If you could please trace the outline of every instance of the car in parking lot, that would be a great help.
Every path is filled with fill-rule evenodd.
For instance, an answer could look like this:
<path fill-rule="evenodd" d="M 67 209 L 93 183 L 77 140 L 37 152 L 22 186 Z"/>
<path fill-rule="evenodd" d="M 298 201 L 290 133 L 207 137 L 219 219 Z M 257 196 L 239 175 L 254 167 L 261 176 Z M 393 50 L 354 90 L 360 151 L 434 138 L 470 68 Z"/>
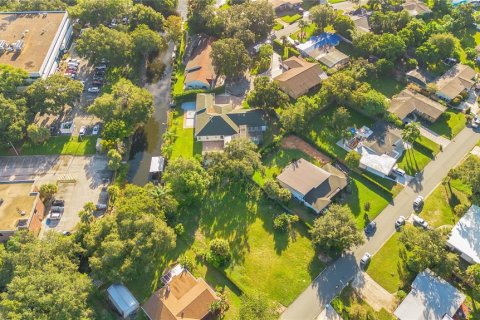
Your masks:
<path fill-rule="evenodd" d="M 371 235 L 375 233 L 376 229 L 376 223 L 375 221 L 371 221 L 365 228 L 364 230 L 366 235 Z"/>
<path fill-rule="evenodd" d="M 82 136 L 86 134 L 86 126 L 82 126 L 79 131 L 79 135 Z"/>
<path fill-rule="evenodd" d="M 419 226 L 425 229 L 428 229 L 429 226 L 427 222 L 423 219 L 416 215 L 412 215 L 413 220 L 414 224 L 415 225 Z"/>
<path fill-rule="evenodd" d="M 100 127 L 97 123 L 93 128 L 92 131 L 92 135 L 98 135 L 99 133 Z"/>
<path fill-rule="evenodd" d="M 65 202 L 63 199 L 54 199 L 52 202 L 52 206 L 64 206 Z"/>
<path fill-rule="evenodd" d="M 103 85 L 103 81 L 99 80 L 94 80 L 93 79 L 92 84 L 96 86 L 101 86 Z"/>
<path fill-rule="evenodd" d="M 406 221 L 406 218 L 404 216 L 400 216 L 396 221 L 395 224 L 395 228 L 397 229 L 404 225 L 405 225 Z"/>
<path fill-rule="evenodd" d="M 90 87 L 89 89 L 88 87 L 88 92 L 91 93 L 96 93 L 100 92 L 100 88 L 96 87 Z"/>
<path fill-rule="evenodd" d="M 422 196 L 419 196 L 414 200 L 413 205 L 414 209 L 419 209 L 423 206 L 424 202 L 424 198 Z"/>
<path fill-rule="evenodd" d="M 63 213 L 57 212 L 51 212 L 47 215 L 47 219 L 52 220 L 59 220 L 61 218 L 62 214 Z"/>
<path fill-rule="evenodd" d="M 360 266 L 362 267 L 366 267 L 369 263 L 371 260 L 371 254 L 367 252 L 366 252 L 360 260 Z"/>

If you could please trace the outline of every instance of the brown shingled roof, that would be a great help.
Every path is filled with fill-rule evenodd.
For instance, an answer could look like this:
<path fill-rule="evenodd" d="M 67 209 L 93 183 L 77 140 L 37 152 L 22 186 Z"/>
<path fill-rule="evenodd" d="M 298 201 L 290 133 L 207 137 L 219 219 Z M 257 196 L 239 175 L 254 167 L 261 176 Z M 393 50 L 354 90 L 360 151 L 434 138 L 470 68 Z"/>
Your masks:
<path fill-rule="evenodd" d="M 425 115 L 429 118 L 428 120 L 436 121 L 445 111 L 446 107 L 435 101 L 421 94 L 412 91 L 408 89 L 405 89 L 392 99 L 390 107 L 388 111 L 397 115 L 402 120 L 407 117 L 410 113 L 415 112 L 421 116 Z"/>
<path fill-rule="evenodd" d="M 470 67 L 462 64 L 457 64 L 450 69 L 441 77 L 437 80 L 436 85 L 438 89 L 437 95 L 438 94 L 445 97 L 450 99 L 454 99 L 458 95 L 465 90 L 469 90 L 474 84 L 474 79 L 476 75 L 476 71 Z"/>
<path fill-rule="evenodd" d="M 142 307 L 142 308 L 151 320 L 178 320 L 182 319 L 199 320 L 205 318 L 209 313 L 209 307 L 214 301 L 219 300 L 212 288 L 201 278 L 197 279 L 186 270 L 172 279 L 167 286 L 155 292 Z"/>
<path fill-rule="evenodd" d="M 216 76 L 215 72 L 210 55 L 212 49 L 211 44 L 214 42 L 212 37 L 201 38 L 196 48 L 194 49 L 186 66 L 185 69 L 186 74 L 184 82 L 186 84 L 193 81 L 198 81 L 206 84 L 211 86 Z"/>
<path fill-rule="evenodd" d="M 289 69 L 273 79 L 278 81 L 280 88 L 295 99 L 306 93 L 311 89 L 321 83 L 321 81 L 328 77 L 319 64 L 308 62 L 301 58 L 297 57 L 292 57 L 286 60 L 282 63 Z"/>

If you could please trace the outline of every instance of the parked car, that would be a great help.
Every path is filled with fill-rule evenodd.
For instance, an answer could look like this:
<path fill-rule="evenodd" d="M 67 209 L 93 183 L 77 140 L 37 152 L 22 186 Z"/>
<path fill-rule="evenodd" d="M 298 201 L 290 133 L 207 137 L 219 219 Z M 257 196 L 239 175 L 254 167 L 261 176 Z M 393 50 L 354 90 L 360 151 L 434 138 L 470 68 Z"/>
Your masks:
<path fill-rule="evenodd" d="M 93 79 L 93 81 L 103 81 L 104 79 L 104 77 L 96 76 L 94 76 Z"/>
<path fill-rule="evenodd" d="M 476 116 L 472 119 L 472 123 L 471 124 L 473 128 L 478 128 L 480 124 L 480 116 L 478 115 L 474 115 Z"/>
<path fill-rule="evenodd" d="M 425 229 L 429 228 L 428 227 L 428 223 L 423 219 L 416 215 L 412 215 L 414 224 L 415 225 L 419 226 Z"/>
<path fill-rule="evenodd" d="M 64 211 L 64 207 L 62 206 L 52 206 L 51 208 L 51 212 L 56 212 L 63 213 Z"/>
<path fill-rule="evenodd" d="M 96 86 L 101 86 L 103 85 L 103 81 L 98 80 L 94 80 L 93 82 L 92 80 L 92 84 Z"/>
<path fill-rule="evenodd" d="M 97 123 L 93 128 L 92 131 L 92 135 L 98 135 L 99 133 L 100 127 Z"/>
<path fill-rule="evenodd" d="M 444 64 L 446 64 L 448 66 L 452 66 L 458 63 L 458 60 L 454 58 L 450 57 L 451 58 L 447 58 L 443 60 Z"/>
<path fill-rule="evenodd" d="M 105 204 L 97 203 L 96 208 L 97 211 L 105 211 L 107 209 L 107 205 Z"/>
<path fill-rule="evenodd" d="M 366 235 L 370 235 L 375 233 L 376 229 L 376 223 L 375 221 L 371 221 L 365 228 L 364 230 Z"/>
<path fill-rule="evenodd" d="M 51 220 L 59 220 L 61 218 L 62 214 L 63 213 L 55 212 L 50 212 L 47 216 L 48 219 Z"/>
<path fill-rule="evenodd" d="M 422 207 L 424 203 L 424 198 L 422 196 L 418 196 L 414 201 L 413 203 L 413 207 L 416 209 L 418 209 Z"/>
<path fill-rule="evenodd" d="M 404 170 L 397 167 L 396 166 L 393 170 L 395 174 L 396 174 L 403 177 L 404 175 L 405 177 L 406 172 Z"/>
<path fill-rule="evenodd" d="M 405 225 L 406 221 L 406 218 L 404 216 L 400 216 L 396 221 L 395 224 L 395 228 L 397 229 L 404 225 Z"/>
<path fill-rule="evenodd" d="M 369 263 L 371 259 L 371 253 L 370 255 L 367 251 L 360 260 L 360 266 L 362 267 L 366 267 Z"/>
<path fill-rule="evenodd" d="M 96 70 L 106 70 L 107 67 L 106 64 L 100 64 L 96 66 L 95 69 Z"/>
<path fill-rule="evenodd" d="M 79 64 L 80 62 L 80 60 L 78 59 L 74 59 L 70 58 L 69 60 L 68 58 L 68 63 L 75 63 Z"/>
<path fill-rule="evenodd" d="M 52 206 L 64 206 L 65 202 L 63 199 L 54 199 L 52 202 Z"/>
<path fill-rule="evenodd" d="M 100 92 L 100 89 L 97 87 L 90 87 L 89 89 L 88 87 L 88 92 L 91 93 L 96 93 Z"/>
<path fill-rule="evenodd" d="M 69 231 L 64 231 L 61 233 L 65 236 L 70 236 L 71 234 L 71 232 Z"/>
<path fill-rule="evenodd" d="M 82 126 L 79 131 L 79 135 L 82 136 L 84 136 L 86 133 L 86 126 Z"/>

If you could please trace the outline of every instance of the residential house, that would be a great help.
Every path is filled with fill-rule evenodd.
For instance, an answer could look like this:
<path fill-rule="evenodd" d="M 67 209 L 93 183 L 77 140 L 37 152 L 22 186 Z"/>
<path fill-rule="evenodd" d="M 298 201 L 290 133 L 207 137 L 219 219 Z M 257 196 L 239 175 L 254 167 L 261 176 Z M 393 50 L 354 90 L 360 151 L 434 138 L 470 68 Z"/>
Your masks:
<path fill-rule="evenodd" d="M 139 303 L 136 299 L 128 289 L 128 288 L 121 284 L 113 284 L 107 289 L 107 293 L 109 300 L 123 319 L 133 319 L 135 316 L 139 307 Z"/>
<path fill-rule="evenodd" d="M 319 64 L 308 62 L 299 57 L 291 57 L 283 62 L 283 67 L 285 71 L 273 79 L 278 82 L 280 88 L 290 96 L 295 99 L 307 93 L 314 88 L 319 86 L 321 82 L 328 77 Z"/>
<path fill-rule="evenodd" d="M 213 38 L 209 37 L 200 37 L 195 44 L 185 68 L 185 74 L 184 87 L 186 90 L 191 89 L 211 89 L 215 87 L 216 76 L 211 57 L 210 56 L 212 48 Z"/>
<path fill-rule="evenodd" d="M 165 275 L 161 278 L 164 286 L 153 294 L 142 307 L 143 310 L 150 320 L 193 320 L 210 319 L 210 307 L 213 302 L 220 300 L 213 289 L 201 278 L 195 278 L 190 272 L 179 265 L 177 265 Z"/>
<path fill-rule="evenodd" d="M 286 10 L 296 9 L 300 7 L 303 1 L 301 0 L 269 0 L 268 2 L 272 5 L 273 9 L 277 12 L 280 12 Z"/>
<path fill-rule="evenodd" d="M 431 73 L 425 70 L 420 68 L 416 68 L 406 73 L 406 77 L 407 81 L 414 84 L 419 86 L 424 89 L 427 88 L 428 84 L 432 83 L 434 82 L 436 77 Z"/>
<path fill-rule="evenodd" d="M 381 177 L 388 178 L 391 174 L 396 165 L 397 160 L 401 157 L 406 148 L 405 144 L 401 137 L 401 132 L 397 129 L 389 125 L 386 122 L 380 121 L 373 125 L 371 129 L 365 126 L 359 129 L 352 129 L 353 138 L 346 142 L 342 140 L 336 143 L 347 151 L 353 150 L 361 154 L 360 164 L 360 168 L 375 174 Z"/>
<path fill-rule="evenodd" d="M 447 241 L 447 245 L 453 250 L 460 253 L 460 256 L 466 261 L 471 264 L 476 264 L 480 263 L 480 207 L 472 205 L 462 218 L 458 222 L 452 230 L 449 238 Z"/>
<path fill-rule="evenodd" d="M 346 65 L 349 61 L 349 56 L 347 55 L 335 48 L 332 48 L 327 50 L 324 54 L 318 55 L 317 60 L 329 68 L 338 68 Z"/>
<path fill-rule="evenodd" d="M 468 92 L 475 85 L 476 71 L 467 65 L 457 64 L 450 69 L 436 81 L 436 85 L 437 89 L 436 95 L 441 98 L 447 101 L 451 101 L 463 92 Z"/>
<path fill-rule="evenodd" d="M 369 11 L 364 8 L 359 8 L 357 9 L 352 11 L 347 14 L 350 17 L 354 24 L 357 31 L 364 33 L 370 32 L 369 18 L 371 14 L 371 11 Z"/>
<path fill-rule="evenodd" d="M 233 139 L 241 137 L 249 138 L 253 142 L 257 144 L 262 141 L 263 135 L 267 128 L 264 111 L 259 109 L 243 109 L 241 105 L 241 100 L 235 97 L 229 95 L 197 94 L 196 105 L 195 123 L 194 127 L 196 141 L 202 142 L 202 147 L 203 153 L 214 151 L 222 151 L 226 145 Z"/>
<path fill-rule="evenodd" d="M 332 201 L 333 197 L 346 187 L 348 183 L 346 174 L 329 164 L 320 168 L 313 164 L 302 158 L 286 166 L 277 178 L 280 185 L 290 191 L 294 197 L 310 208 L 319 213 L 329 205 Z"/>
<path fill-rule="evenodd" d="M 17 230 L 28 230 L 35 235 L 39 234 L 45 214 L 45 207 L 39 196 L 39 190 L 34 186 L 32 182 L 21 182 L 17 183 L 0 183 L 0 242 L 6 242 Z"/>
<path fill-rule="evenodd" d="M 399 93 L 399 94 L 392 98 L 391 105 L 388 111 L 394 114 L 403 121 L 412 114 L 430 122 L 435 122 L 447 109 L 444 105 L 410 89 L 405 89 Z"/>
<path fill-rule="evenodd" d="M 439 320 L 450 319 L 462 313 L 461 307 L 465 300 L 466 296 L 443 279 L 440 278 L 427 268 L 426 270 L 418 274 L 411 286 L 411 291 L 394 312 L 394 315 L 400 320 Z"/>
<path fill-rule="evenodd" d="M 412 1 L 406 1 L 406 2 L 402 4 L 403 9 L 407 11 L 408 12 L 410 16 L 414 17 L 429 14 L 433 11 L 423 2 L 414 0 Z"/>

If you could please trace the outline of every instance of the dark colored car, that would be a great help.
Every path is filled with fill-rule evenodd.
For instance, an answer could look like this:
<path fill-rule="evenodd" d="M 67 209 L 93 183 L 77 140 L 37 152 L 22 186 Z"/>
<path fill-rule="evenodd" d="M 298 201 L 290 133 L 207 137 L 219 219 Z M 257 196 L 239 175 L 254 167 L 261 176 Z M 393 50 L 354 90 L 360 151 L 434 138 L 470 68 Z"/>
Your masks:
<path fill-rule="evenodd" d="M 376 229 L 376 223 L 377 222 L 373 221 L 371 222 L 366 226 L 364 230 L 366 235 L 370 235 L 375 233 Z"/>
<path fill-rule="evenodd" d="M 54 199 L 52 202 L 52 206 L 64 206 L 65 202 L 63 199 Z"/>

